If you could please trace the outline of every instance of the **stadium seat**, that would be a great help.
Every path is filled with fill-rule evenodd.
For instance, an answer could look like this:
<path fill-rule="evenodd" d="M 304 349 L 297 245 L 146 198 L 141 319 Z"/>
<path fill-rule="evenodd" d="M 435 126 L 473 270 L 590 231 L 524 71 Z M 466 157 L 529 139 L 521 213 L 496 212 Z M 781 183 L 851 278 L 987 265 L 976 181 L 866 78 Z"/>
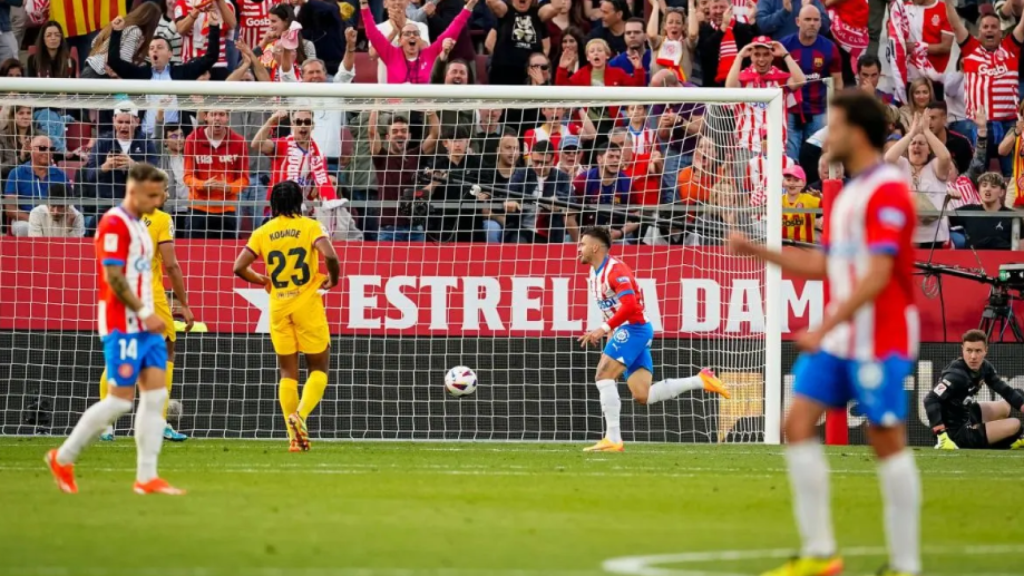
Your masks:
<path fill-rule="evenodd" d="M 484 54 L 477 54 L 475 60 L 476 83 L 479 85 L 488 84 L 487 66 L 488 56 Z"/>
<path fill-rule="evenodd" d="M 64 171 L 69 181 L 73 183 L 76 182 L 76 176 L 78 171 L 85 165 L 85 161 L 68 160 L 58 163 L 58 168 Z"/>
<path fill-rule="evenodd" d="M 93 136 L 92 131 L 92 124 L 83 122 L 75 122 L 67 125 L 66 130 L 66 139 L 68 151 L 73 151 L 78 149 L 85 145 Z"/>
<path fill-rule="evenodd" d="M 354 65 L 356 74 L 354 81 L 356 83 L 377 83 L 377 73 L 378 69 L 376 60 L 371 60 L 367 52 L 356 52 Z"/>

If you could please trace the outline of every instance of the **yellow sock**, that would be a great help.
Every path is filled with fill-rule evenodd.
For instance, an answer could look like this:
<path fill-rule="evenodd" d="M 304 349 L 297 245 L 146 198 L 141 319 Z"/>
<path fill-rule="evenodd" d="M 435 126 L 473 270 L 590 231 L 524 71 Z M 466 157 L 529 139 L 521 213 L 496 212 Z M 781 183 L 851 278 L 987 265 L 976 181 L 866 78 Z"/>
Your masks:
<path fill-rule="evenodd" d="M 328 383 L 327 375 L 323 372 L 319 371 L 312 371 L 303 388 L 301 401 L 298 408 L 301 417 L 306 420 L 322 399 Z"/>
<path fill-rule="evenodd" d="M 163 417 L 166 422 L 167 416 L 168 405 L 169 403 L 173 380 L 173 376 L 174 362 L 167 362 L 165 377 L 165 382 L 168 395 L 165 401 L 163 411 Z"/>
<path fill-rule="evenodd" d="M 281 378 L 279 386 L 279 401 L 286 423 L 286 430 L 288 430 L 289 439 L 293 439 L 291 431 L 287 424 L 287 418 L 298 409 L 299 403 L 298 382 L 290 378 Z"/>
<path fill-rule="evenodd" d="M 99 400 L 104 400 L 108 393 L 108 383 L 107 370 L 104 368 L 99 385 Z"/>

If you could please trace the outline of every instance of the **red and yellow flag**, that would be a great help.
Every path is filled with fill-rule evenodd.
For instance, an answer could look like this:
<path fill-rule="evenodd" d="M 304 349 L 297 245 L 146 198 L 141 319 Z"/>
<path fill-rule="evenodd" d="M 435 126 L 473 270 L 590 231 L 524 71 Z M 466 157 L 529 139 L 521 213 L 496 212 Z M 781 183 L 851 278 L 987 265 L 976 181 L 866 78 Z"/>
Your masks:
<path fill-rule="evenodd" d="M 80 0 L 50 0 L 50 19 L 59 22 L 64 28 L 66 37 L 72 37 L 84 35 L 101 29 L 111 22 L 114 18 L 127 14 L 127 0 L 96 0 L 84 2 Z"/>

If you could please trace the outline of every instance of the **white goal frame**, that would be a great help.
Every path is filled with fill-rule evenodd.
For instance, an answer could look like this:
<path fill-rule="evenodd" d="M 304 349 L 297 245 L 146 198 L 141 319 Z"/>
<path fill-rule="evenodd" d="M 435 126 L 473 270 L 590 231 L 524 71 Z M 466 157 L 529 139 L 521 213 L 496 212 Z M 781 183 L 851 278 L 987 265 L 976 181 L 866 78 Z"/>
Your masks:
<path fill-rule="evenodd" d="M 785 109 L 784 92 L 778 88 L 709 88 L 591 87 L 585 88 L 551 86 L 445 85 L 305 83 L 153 81 L 92 79 L 63 80 L 32 78 L 0 78 L 0 89 L 7 93 L 127 95 L 134 96 L 153 95 L 198 96 L 227 98 L 219 104 L 231 104 L 231 98 L 291 98 L 378 99 L 495 100 L 542 101 L 565 100 L 582 103 L 625 101 L 644 103 L 700 103 L 723 104 L 758 103 L 767 105 L 767 170 L 766 243 L 768 248 L 777 250 L 782 248 L 782 168 Z M 780 444 L 782 413 L 782 328 L 786 312 L 782 289 L 781 268 L 767 264 L 765 272 L 765 415 L 764 442 L 770 445 Z"/>

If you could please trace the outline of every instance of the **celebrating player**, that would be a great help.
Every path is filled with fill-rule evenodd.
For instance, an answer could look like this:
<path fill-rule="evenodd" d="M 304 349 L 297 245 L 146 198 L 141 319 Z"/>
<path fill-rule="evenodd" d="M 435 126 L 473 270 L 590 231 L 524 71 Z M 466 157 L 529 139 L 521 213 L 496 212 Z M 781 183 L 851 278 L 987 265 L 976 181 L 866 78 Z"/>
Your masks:
<path fill-rule="evenodd" d="M 828 280 L 830 303 L 819 329 L 801 334 L 796 342 L 804 352 L 794 368 L 794 398 L 784 426 L 787 438 L 786 454 L 798 527 L 803 543 L 800 556 L 764 576 L 820 576 L 838 574 L 844 566 L 837 552 L 831 520 L 827 458 L 817 439 L 816 423 L 827 408 L 843 407 L 856 398 L 870 423 L 868 438 L 878 458 L 890 563 L 879 576 L 917 575 L 921 570 L 919 540 L 920 479 L 912 453 L 905 445 L 905 424 L 908 408 L 903 382 L 912 368 L 917 351 L 918 321 L 913 299 L 913 230 L 916 218 L 908 184 L 897 168 L 881 162 L 887 123 L 884 107 L 871 95 L 852 91 L 836 95 L 830 108 L 828 150 L 852 178 L 835 201 L 823 241 L 825 253 L 791 249 L 777 252 L 753 243 L 736 232 L 730 239 L 732 251 L 760 258 L 804 277 Z"/>
<path fill-rule="evenodd" d="M 306 420 L 323 397 L 328 381 L 330 335 L 320 289 L 327 290 L 338 284 L 340 264 L 326 230 L 315 220 L 302 216 L 303 195 L 299 185 L 292 181 L 284 181 L 273 186 L 270 197 L 271 220 L 256 230 L 234 264 L 234 274 L 251 283 L 263 285 L 270 295 L 270 331 L 280 370 L 279 397 L 289 436 L 289 452 L 308 451 L 310 446 Z M 300 401 L 298 392 L 299 352 L 304 354 L 309 372 Z M 250 267 L 257 257 L 263 257 L 269 272 L 269 277 L 257 273 Z M 324 256 L 329 277 L 320 274 L 318 252 Z"/>
<path fill-rule="evenodd" d="M 993 365 L 986 360 L 988 349 L 987 336 L 982 330 L 970 330 L 962 336 L 962 357 L 954 361 L 943 370 L 938 384 L 925 398 L 924 403 L 930 424 L 938 440 L 935 448 L 950 450 L 959 448 L 974 449 L 997 447 L 1016 449 L 1024 448 L 1024 433 L 1019 419 L 1009 417 L 1011 406 L 1020 411 L 1024 408 L 1024 393 L 1011 387 L 998 376 Z M 979 402 L 974 399 L 984 383 L 1002 397 L 1003 401 Z"/>
<path fill-rule="evenodd" d="M 140 387 L 140 403 L 135 424 L 135 434 L 138 453 L 136 481 L 133 488 L 136 493 L 179 495 L 185 492 L 171 486 L 157 475 L 157 461 L 162 445 L 165 422 L 161 412 L 168 397 L 165 382 L 167 352 L 163 336 L 167 325 L 153 309 L 152 261 L 155 248 L 140 217 L 152 213 L 163 200 L 167 184 L 167 174 L 151 165 L 139 162 L 129 168 L 125 199 L 121 205 L 110 210 L 100 220 L 95 239 L 99 273 L 99 332 L 103 342 L 105 362 L 112 386 L 107 396 L 86 410 L 68 438 L 59 449 L 49 450 L 45 459 L 59 488 L 66 493 L 77 493 L 78 489 L 74 476 L 74 464 L 83 449 L 110 424 L 133 408 L 135 384 Z"/>
<path fill-rule="evenodd" d="M 606 425 L 606 435 L 597 443 L 583 451 L 622 452 L 624 448 L 620 425 L 621 402 L 615 381 L 624 374 L 634 400 L 641 404 L 651 404 L 677 397 L 684 392 L 701 389 L 719 394 L 726 398 L 731 397 L 723 383 L 707 368 L 701 370 L 697 376 L 665 380 L 652 385 L 653 373 L 653 361 L 650 349 L 654 331 L 646 316 L 643 298 L 631 269 L 623 263 L 609 255 L 612 241 L 609 229 L 602 227 L 595 226 L 583 228 L 578 244 L 578 261 L 591 267 L 588 279 L 588 289 L 598 305 L 605 319 L 602 325 L 579 338 L 582 345 L 599 344 L 603 337 L 610 335 L 597 368 L 596 381 Z"/>
<path fill-rule="evenodd" d="M 167 352 L 166 385 L 169 400 L 172 387 L 175 353 L 176 331 L 172 309 L 168 301 L 163 280 L 165 271 L 170 280 L 177 304 L 177 314 L 184 319 L 186 332 L 191 330 L 194 324 L 194 316 L 188 305 L 183 276 L 174 251 L 174 228 L 171 216 L 160 209 L 156 209 L 150 214 L 143 215 L 142 220 L 146 227 L 155 249 L 152 260 L 152 288 L 154 303 L 154 312 L 163 320 L 165 327 L 164 335 Z M 187 440 L 187 436 L 176 431 L 168 422 L 163 431 L 164 440 L 180 442 Z M 99 397 L 102 401 L 108 395 L 108 375 L 105 369 L 101 377 Z M 104 441 L 114 441 L 114 431 L 112 423 L 99 438 Z M 166 423 L 167 409 L 166 401 L 162 413 Z M 166 190 L 162 204 L 167 200 Z"/>

